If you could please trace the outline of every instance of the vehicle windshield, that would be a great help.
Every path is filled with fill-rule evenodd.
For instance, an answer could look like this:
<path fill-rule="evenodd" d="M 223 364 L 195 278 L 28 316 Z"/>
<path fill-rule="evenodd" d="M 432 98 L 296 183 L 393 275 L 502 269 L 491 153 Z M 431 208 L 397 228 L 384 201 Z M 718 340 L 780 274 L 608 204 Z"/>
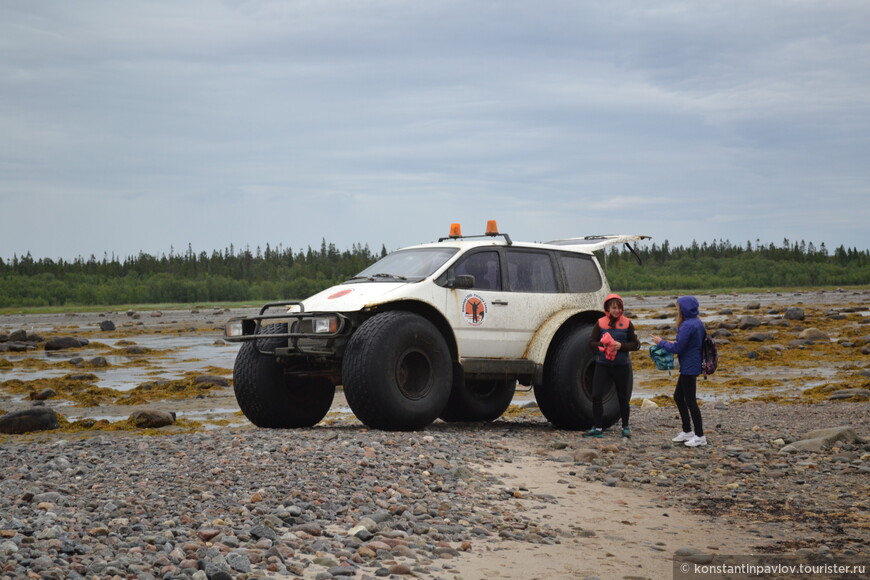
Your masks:
<path fill-rule="evenodd" d="M 391 253 L 349 280 L 350 282 L 357 281 L 419 281 L 431 275 L 451 257 L 457 252 L 457 248 L 420 248 L 416 249 L 401 250 Z"/>

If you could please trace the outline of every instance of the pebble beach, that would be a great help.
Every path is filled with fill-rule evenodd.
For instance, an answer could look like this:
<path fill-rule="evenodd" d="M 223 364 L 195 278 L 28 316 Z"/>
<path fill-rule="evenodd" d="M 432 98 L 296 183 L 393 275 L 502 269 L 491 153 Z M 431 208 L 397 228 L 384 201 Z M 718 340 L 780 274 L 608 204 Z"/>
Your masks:
<path fill-rule="evenodd" d="M 870 403 L 823 403 L 799 406 L 748 404 L 706 410 L 710 446 L 693 450 L 669 441 L 676 422 L 673 408 L 636 410 L 633 439 L 625 440 L 612 433 L 593 443 L 577 434 L 555 431 L 531 413 L 483 426 L 438 426 L 416 433 L 390 433 L 336 425 L 287 432 L 251 428 L 161 436 L 120 434 L 56 438 L 35 435 L 23 441 L 7 440 L 0 449 L 0 562 L 0 578 L 341 578 L 484 578 L 480 571 L 495 564 L 471 557 L 482 553 L 498 560 L 500 544 L 563 549 L 562 557 L 584 572 L 564 578 L 606 577 L 606 564 L 581 556 L 584 542 L 596 540 L 601 531 L 578 507 L 588 489 L 612 487 L 618 499 L 646 495 L 650 508 L 679 523 L 683 512 L 732 530 L 755 553 L 843 554 L 870 558 L 870 493 L 870 446 L 865 440 L 839 441 L 823 452 L 781 452 L 816 426 L 849 426 L 857 433 L 870 433 Z M 653 560 L 665 567 L 676 550 L 722 551 L 716 543 L 676 545 L 662 533 L 652 533 L 631 548 L 613 536 L 609 550 L 644 550 L 634 577 L 655 579 Z M 538 516 L 542 506 L 573 514 L 574 520 L 554 523 Z M 543 492 L 526 481 L 545 471 L 556 490 Z M 526 461 L 527 472 L 504 477 L 506 467 Z M 520 578 L 505 570 L 491 577 Z"/>
<path fill-rule="evenodd" d="M 398 433 L 368 430 L 348 413 L 333 415 L 316 427 L 289 431 L 257 429 L 233 412 L 231 422 L 159 430 L 65 429 L 0 437 L 0 579 L 37 578 L 137 579 L 372 578 L 418 578 L 472 580 L 486 578 L 543 579 L 672 578 L 675 553 L 709 560 L 724 554 L 770 554 L 870 561 L 870 404 L 858 391 L 850 397 L 712 397 L 701 404 L 709 446 L 691 449 L 670 440 L 680 430 L 676 409 L 665 404 L 632 407 L 632 438 L 624 439 L 612 428 L 599 440 L 584 439 L 581 433 L 555 430 L 539 413 L 530 394 L 519 392 L 509 412 L 489 424 L 434 424 L 422 432 Z M 852 375 L 830 390 L 867 389 L 866 363 L 850 361 Z M 199 406 L 224 407 L 232 391 L 224 387 L 196 400 Z M 30 403 L 8 396 L 1 405 L 9 411 Z M 176 402 L 164 400 L 151 405 L 172 410 Z M 733 378 L 717 375 L 719 389 Z M 738 352 L 738 330 L 730 352 Z M 644 382 L 642 364 L 635 382 Z"/>

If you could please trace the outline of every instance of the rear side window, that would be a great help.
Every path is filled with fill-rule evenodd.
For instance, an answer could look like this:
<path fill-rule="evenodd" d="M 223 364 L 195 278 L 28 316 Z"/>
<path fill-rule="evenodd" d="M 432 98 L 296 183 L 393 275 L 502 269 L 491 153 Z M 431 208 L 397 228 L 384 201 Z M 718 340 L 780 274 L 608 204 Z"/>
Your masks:
<path fill-rule="evenodd" d="M 568 284 L 568 291 L 574 293 L 594 292 L 600 290 L 602 286 L 602 280 L 592 256 L 575 254 L 559 254 L 559 259 L 565 272 Z"/>
<path fill-rule="evenodd" d="M 511 291 L 516 292 L 558 293 L 558 284 L 551 257 L 549 253 L 522 251 L 509 251 L 506 254 L 507 259 L 508 281 Z"/>
<path fill-rule="evenodd" d="M 473 288 L 483 290 L 501 290 L 502 286 L 498 252 L 492 251 L 485 251 L 475 253 L 470 255 L 455 267 L 455 275 L 470 275 L 474 276 L 475 282 Z"/>

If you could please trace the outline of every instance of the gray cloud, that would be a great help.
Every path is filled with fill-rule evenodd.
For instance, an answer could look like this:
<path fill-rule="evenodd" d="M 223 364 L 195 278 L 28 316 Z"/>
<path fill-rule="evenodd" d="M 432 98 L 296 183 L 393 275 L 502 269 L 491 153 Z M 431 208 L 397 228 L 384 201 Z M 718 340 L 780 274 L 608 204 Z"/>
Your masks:
<path fill-rule="evenodd" d="M 396 0 L 327 2 L 45 2 L 0 8 L 0 258 L 29 251 L 37 257 L 168 252 L 170 247 L 209 251 L 230 246 L 317 246 L 323 238 L 345 249 L 355 242 L 391 248 L 439 238 L 455 220 L 470 234 L 494 217 L 516 239 L 540 240 L 614 231 L 649 234 L 677 245 L 719 239 L 780 242 L 783 238 L 867 248 L 870 91 L 870 6 L 863 2 L 672 2 L 414 3 Z"/>

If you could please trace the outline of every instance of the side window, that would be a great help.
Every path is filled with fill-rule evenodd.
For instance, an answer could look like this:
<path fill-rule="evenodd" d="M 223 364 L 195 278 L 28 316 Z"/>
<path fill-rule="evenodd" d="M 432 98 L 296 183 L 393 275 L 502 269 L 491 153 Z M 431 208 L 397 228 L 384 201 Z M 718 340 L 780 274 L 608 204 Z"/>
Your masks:
<path fill-rule="evenodd" d="M 492 251 L 484 251 L 471 254 L 455 267 L 455 275 L 472 275 L 475 279 L 474 289 L 498 291 L 502 289 L 501 278 L 501 273 L 498 252 Z"/>
<path fill-rule="evenodd" d="M 522 251 L 510 251 L 506 253 L 507 259 L 508 282 L 511 291 L 520 292 L 554 293 L 558 292 L 558 285 L 552 261 L 549 253 Z"/>
<path fill-rule="evenodd" d="M 566 275 L 568 286 L 568 291 L 574 293 L 595 292 L 602 288 L 602 280 L 592 256 L 573 254 L 559 254 L 559 258 Z"/>

